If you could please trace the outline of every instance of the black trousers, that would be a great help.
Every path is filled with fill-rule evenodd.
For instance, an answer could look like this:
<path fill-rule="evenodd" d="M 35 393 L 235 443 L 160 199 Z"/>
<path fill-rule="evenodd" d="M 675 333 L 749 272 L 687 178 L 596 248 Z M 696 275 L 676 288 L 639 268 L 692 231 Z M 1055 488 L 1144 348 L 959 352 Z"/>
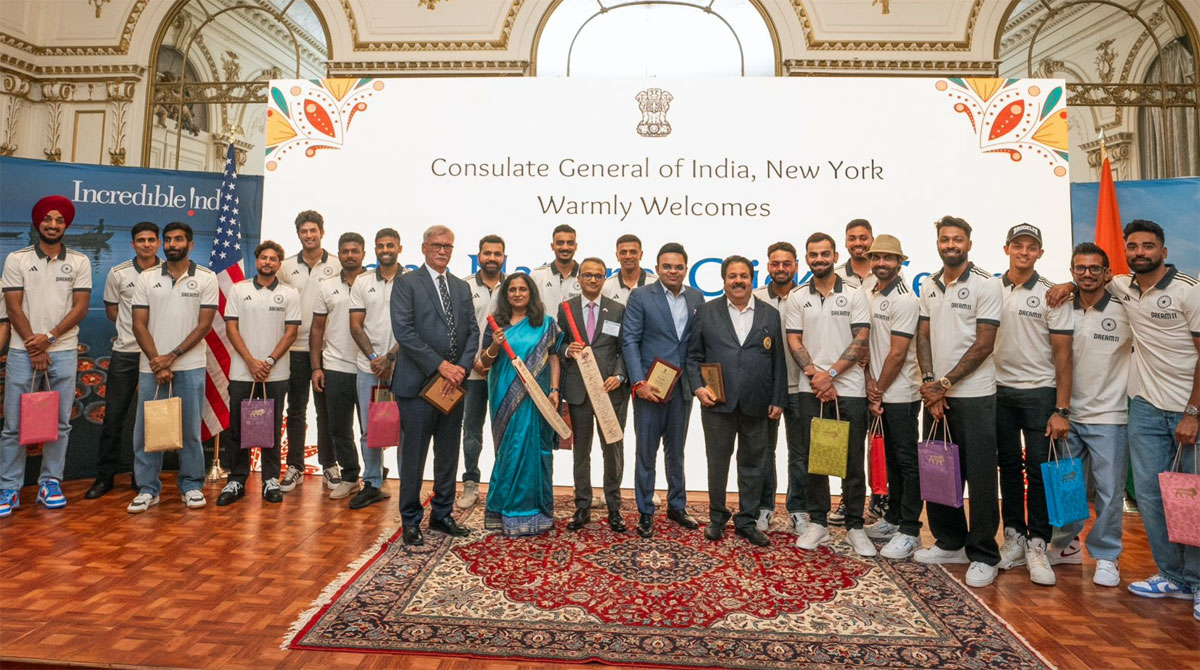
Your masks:
<path fill-rule="evenodd" d="M 96 479 L 111 479 L 119 472 L 132 471 L 132 441 L 128 452 L 123 449 L 126 426 L 132 429 L 137 411 L 135 404 L 139 375 L 140 352 L 117 352 L 113 351 L 111 355 L 105 383 L 105 412 L 98 452 Z"/>
<path fill-rule="evenodd" d="M 888 483 L 889 505 L 884 518 L 888 523 L 898 526 L 901 533 L 911 536 L 918 536 L 922 525 L 920 520 L 923 504 L 920 491 L 919 466 L 916 449 L 919 438 L 918 420 L 921 404 L 920 400 L 907 403 L 884 403 L 882 419 Z"/>
<path fill-rule="evenodd" d="M 323 394 L 326 406 L 329 437 L 335 461 L 341 468 L 341 478 L 345 481 L 355 482 L 359 477 L 361 470 L 356 442 L 353 430 L 358 403 L 357 392 L 357 372 L 340 372 L 326 369 L 325 374 L 325 390 Z"/>
<path fill-rule="evenodd" d="M 451 513 L 455 494 L 455 482 L 458 462 L 464 407 L 461 401 L 450 414 L 444 415 L 425 400 L 419 397 L 397 399 L 403 423 L 402 445 L 399 451 L 400 490 L 399 501 L 402 523 L 404 527 L 420 525 L 424 515 L 420 495 L 426 459 L 432 439 L 434 459 L 434 493 L 431 503 L 431 520 L 442 520 Z"/>
<path fill-rule="evenodd" d="M 846 476 L 842 481 L 842 500 L 845 504 L 845 527 L 849 530 L 864 527 L 863 509 L 866 492 L 866 483 L 864 466 L 868 408 L 866 398 L 838 396 L 836 412 L 832 406 L 824 408 L 824 418 L 841 418 L 850 423 Z M 827 527 L 827 516 L 831 508 L 829 476 L 807 474 L 809 445 L 806 439 L 804 453 L 804 463 L 807 480 L 806 494 L 808 511 L 812 522 Z M 821 403 L 813 393 L 800 393 L 801 412 L 809 424 L 813 418 L 821 416 Z"/>
<path fill-rule="evenodd" d="M 805 512 L 807 508 L 806 503 L 807 463 L 806 459 L 809 424 L 800 412 L 800 393 L 789 393 L 782 419 L 768 421 L 767 443 L 764 451 L 763 482 L 762 497 L 759 506 L 760 510 L 774 510 L 776 505 L 777 486 L 776 453 L 780 421 L 784 422 L 788 464 L 788 482 L 785 505 L 788 512 Z"/>
<path fill-rule="evenodd" d="M 705 438 L 709 492 L 709 507 L 710 523 L 722 526 L 733 516 L 735 528 L 747 529 L 754 527 L 762 497 L 764 456 L 767 446 L 769 420 L 764 416 L 749 416 L 737 409 L 731 412 L 717 412 L 702 408 L 701 417 Z M 726 491 L 735 438 L 737 442 L 737 477 L 739 509 L 736 515 L 732 515 L 726 504 Z"/>
<path fill-rule="evenodd" d="M 969 523 L 965 509 L 946 506 L 930 502 L 926 506 L 930 529 L 939 547 L 953 552 L 964 547 L 969 560 L 994 565 L 999 562 L 999 550 L 995 537 L 999 526 L 997 492 L 997 459 L 995 421 L 996 399 L 994 395 L 967 398 L 949 397 L 947 416 L 951 441 L 959 446 L 961 473 L 967 487 L 963 492 L 969 496 Z M 932 417 L 925 411 L 924 426 L 932 426 Z"/>
<path fill-rule="evenodd" d="M 241 401 L 251 398 L 251 391 L 254 386 L 255 398 L 265 398 L 274 400 L 274 449 L 260 449 L 260 460 L 262 479 L 264 483 L 271 478 L 278 479 L 281 474 L 281 464 L 280 453 L 283 412 L 282 408 L 288 389 L 288 381 L 283 380 L 265 383 L 265 396 L 263 390 L 264 384 L 230 380 L 228 388 L 230 404 L 230 425 L 225 434 L 225 461 L 230 469 L 228 479 L 245 485 L 250 472 L 251 458 L 251 449 L 241 449 Z"/>
<path fill-rule="evenodd" d="M 1014 529 L 1021 535 L 1050 542 L 1052 530 L 1049 522 L 1041 466 L 1049 457 L 1049 438 L 1045 435 L 1046 425 L 1055 408 L 1057 394 L 1055 388 L 1020 389 L 998 386 L 996 396 L 995 423 L 1000 480 L 1001 510 L 1004 527 Z M 1024 484 L 1028 478 L 1028 491 Z"/>
<path fill-rule="evenodd" d="M 591 447 L 597 426 L 591 399 L 586 397 L 582 403 L 568 406 L 574 433 L 574 443 L 572 449 L 574 492 L 576 509 L 587 510 L 591 508 L 592 496 L 591 473 Z M 623 453 L 623 439 L 608 444 L 600 437 L 604 468 L 602 481 L 606 506 L 611 511 L 619 511 L 621 503 L 621 485 L 624 464 Z M 629 402 L 627 393 L 621 392 L 613 405 L 623 431 L 626 423 Z"/>
<path fill-rule="evenodd" d="M 317 392 L 312 389 L 311 379 L 312 371 L 310 355 L 308 351 L 293 351 L 290 355 L 290 375 L 287 387 L 287 432 L 289 447 L 286 464 L 304 470 L 309 395 L 311 391 L 317 418 L 317 433 L 318 461 L 323 469 L 337 464 L 328 432 L 328 415 L 324 392 Z"/>

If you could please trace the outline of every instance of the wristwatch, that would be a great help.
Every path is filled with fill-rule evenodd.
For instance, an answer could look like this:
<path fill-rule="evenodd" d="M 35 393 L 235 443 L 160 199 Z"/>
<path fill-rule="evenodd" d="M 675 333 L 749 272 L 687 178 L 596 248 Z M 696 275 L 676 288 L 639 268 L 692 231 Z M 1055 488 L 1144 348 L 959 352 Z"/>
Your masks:
<path fill-rule="evenodd" d="M 385 354 L 388 360 L 391 361 L 395 361 L 396 357 L 395 353 L 389 351 Z"/>
<path fill-rule="evenodd" d="M 57 337 L 51 333 L 47 333 L 46 337 L 49 344 L 52 345 L 56 343 L 57 339 Z"/>
<path fill-rule="evenodd" d="M 378 353 L 373 353 L 368 356 L 368 360 L 371 361 L 376 360 L 374 359 L 378 358 Z"/>
<path fill-rule="evenodd" d="M 954 384 L 946 377 L 944 376 L 938 380 L 939 385 L 945 390 L 949 390 Z"/>
<path fill-rule="evenodd" d="M 1059 407 L 1055 409 L 1055 414 L 1056 414 L 1064 418 L 1069 418 L 1071 413 L 1069 407 Z"/>
<path fill-rule="evenodd" d="M 835 369 L 831 367 L 828 371 L 828 373 L 831 378 L 835 378 L 838 376 L 838 372 Z"/>
<path fill-rule="evenodd" d="M 617 378 L 620 384 L 623 385 L 627 382 L 627 378 L 623 375 L 616 375 Z"/>
<path fill-rule="evenodd" d="M 1197 417 L 1200 413 L 1200 409 L 1195 406 L 1191 405 L 1187 405 L 1185 408 L 1184 413 L 1186 416 Z"/>
<path fill-rule="evenodd" d="M 276 363 L 276 359 L 272 356 L 267 356 L 265 360 L 269 365 L 274 366 Z"/>

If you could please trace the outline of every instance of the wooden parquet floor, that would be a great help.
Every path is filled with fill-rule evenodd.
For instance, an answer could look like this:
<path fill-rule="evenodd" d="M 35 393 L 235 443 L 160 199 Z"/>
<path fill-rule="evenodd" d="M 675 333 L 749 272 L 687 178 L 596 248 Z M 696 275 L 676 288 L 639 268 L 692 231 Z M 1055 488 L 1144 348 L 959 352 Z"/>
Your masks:
<path fill-rule="evenodd" d="M 214 507 L 220 484 L 207 485 L 208 508 L 186 511 L 168 474 L 161 504 L 142 515 L 128 515 L 123 509 L 134 496 L 122 475 L 114 492 L 94 502 L 82 499 L 90 481 L 68 482 L 64 487 L 71 502 L 65 510 L 49 512 L 34 505 L 35 488 L 24 489 L 21 508 L 0 525 L 0 667 L 211 668 L 283 668 L 465 670 L 595 669 L 597 664 L 574 666 L 375 654 L 283 651 L 279 645 L 289 627 L 327 585 L 376 540 L 382 530 L 399 526 L 395 497 L 364 510 L 350 511 L 344 501 L 329 501 L 318 477 L 310 477 L 280 505 L 268 505 L 252 495 L 226 509 Z M 1121 589 L 1096 587 L 1091 581 L 1093 563 L 1086 558 L 1084 566 L 1058 566 L 1058 587 L 1044 588 L 1031 584 L 1024 568 L 1001 574 L 992 588 L 974 591 L 1050 661 L 1062 668 L 1200 668 L 1200 624 L 1192 620 L 1190 600 L 1153 601 L 1136 598 Z M 1125 515 L 1124 581 L 1154 572 L 1137 515 Z M 961 580 L 966 566 L 951 566 Z M 394 480 L 384 486 L 394 494 Z"/>

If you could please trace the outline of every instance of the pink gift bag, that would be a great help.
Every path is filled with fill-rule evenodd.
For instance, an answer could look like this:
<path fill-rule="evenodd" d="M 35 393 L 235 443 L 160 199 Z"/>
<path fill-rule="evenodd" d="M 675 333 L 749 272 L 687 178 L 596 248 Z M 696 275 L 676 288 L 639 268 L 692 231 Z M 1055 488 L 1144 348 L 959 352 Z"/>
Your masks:
<path fill-rule="evenodd" d="M 1200 546 L 1200 474 L 1189 474 L 1176 471 L 1184 446 L 1180 445 L 1171 469 L 1158 475 L 1169 540 L 1174 543 Z M 1194 471 L 1200 472 L 1197 466 L 1197 445 L 1190 445 L 1193 451 Z"/>
<path fill-rule="evenodd" d="M 399 445 L 401 433 L 401 420 L 398 406 L 390 392 L 382 387 L 375 387 L 368 409 L 367 446 L 371 448 L 385 448 Z"/>
<path fill-rule="evenodd" d="M 32 381 L 30 392 L 21 394 L 20 401 L 19 444 L 25 446 L 42 444 L 56 441 L 59 436 L 59 392 L 51 390 L 48 370 L 43 375 L 46 381 L 47 391 L 35 391 L 39 377 L 35 375 Z"/>

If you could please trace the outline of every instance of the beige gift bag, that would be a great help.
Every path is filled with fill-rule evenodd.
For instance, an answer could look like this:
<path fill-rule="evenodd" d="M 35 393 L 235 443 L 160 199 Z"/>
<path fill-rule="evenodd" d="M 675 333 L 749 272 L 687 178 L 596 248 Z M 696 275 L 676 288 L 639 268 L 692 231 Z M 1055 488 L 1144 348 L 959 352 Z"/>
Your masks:
<path fill-rule="evenodd" d="M 162 452 L 183 449 L 182 420 L 182 403 L 180 397 L 172 397 L 173 383 L 168 387 L 168 397 L 161 400 L 157 398 L 160 385 L 156 385 L 155 399 L 144 403 L 144 448 L 146 452 Z"/>

